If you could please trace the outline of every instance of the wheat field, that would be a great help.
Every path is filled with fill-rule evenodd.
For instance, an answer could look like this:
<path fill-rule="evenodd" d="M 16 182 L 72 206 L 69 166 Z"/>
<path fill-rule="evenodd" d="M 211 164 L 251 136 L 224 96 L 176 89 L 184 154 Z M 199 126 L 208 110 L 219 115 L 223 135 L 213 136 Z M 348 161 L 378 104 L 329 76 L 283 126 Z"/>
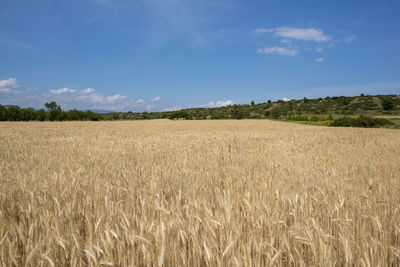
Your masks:
<path fill-rule="evenodd" d="M 400 266 L 400 131 L 387 129 L 329 128 L 270 121 L 157 121 L 0 123 L 0 265 L 5 266 L 303 266 Z"/>

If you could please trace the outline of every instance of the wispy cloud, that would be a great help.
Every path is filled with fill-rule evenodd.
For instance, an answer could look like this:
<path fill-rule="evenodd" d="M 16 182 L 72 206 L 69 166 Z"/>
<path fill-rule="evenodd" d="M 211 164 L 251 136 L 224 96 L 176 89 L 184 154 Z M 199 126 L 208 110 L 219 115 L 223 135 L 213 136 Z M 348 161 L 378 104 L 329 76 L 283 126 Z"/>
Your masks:
<path fill-rule="evenodd" d="M 154 102 L 159 101 L 161 98 L 162 97 L 157 96 L 153 98 L 149 101 Z"/>
<path fill-rule="evenodd" d="M 291 43 L 292 41 L 288 39 L 283 39 L 279 42 L 282 43 Z"/>
<path fill-rule="evenodd" d="M 81 91 L 83 95 L 84 94 L 90 94 L 95 92 L 95 89 L 91 88 L 86 88 L 88 89 L 85 89 Z"/>
<path fill-rule="evenodd" d="M 272 29 L 263 28 L 259 28 L 253 31 L 256 33 L 266 33 L 273 32 L 276 30 Z"/>
<path fill-rule="evenodd" d="M 315 61 L 318 62 L 323 62 L 324 60 L 324 58 L 322 57 L 318 57 L 320 58 L 316 58 Z"/>
<path fill-rule="evenodd" d="M 298 54 L 298 49 L 296 48 L 278 47 L 277 46 L 273 47 L 267 47 L 258 49 L 258 53 L 267 54 L 271 54 L 283 56 L 294 56 Z"/>
<path fill-rule="evenodd" d="M 321 29 L 315 28 L 307 28 L 285 27 L 278 27 L 276 28 L 258 28 L 253 32 L 260 34 L 264 34 L 271 33 L 271 37 L 276 37 L 272 39 L 276 39 L 277 37 L 284 38 L 279 41 L 281 45 L 269 46 L 263 48 L 259 48 L 257 52 L 264 54 L 268 54 L 286 56 L 295 56 L 299 54 L 300 48 L 307 50 L 313 50 L 314 48 L 308 47 L 304 47 L 305 43 L 301 41 L 304 41 L 320 43 L 331 40 L 332 36 L 324 33 Z M 323 50 L 322 45 L 315 46 L 315 51 L 322 54 Z"/>
<path fill-rule="evenodd" d="M 344 41 L 349 43 L 355 40 L 357 37 L 356 35 L 351 35 L 353 36 L 350 36 L 344 39 Z"/>
<path fill-rule="evenodd" d="M 321 42 L 330 40 L 332 38 L 328 35 L 325 35 L 322 31 L 322 30 L 314 28 L 300 28 L 284 27 L 280 27 L 282 28 L 277 28 L 274 35 L 286 38 L 290 38 L 298 40 L 310 41 Z"/>
<path fill-rule="evenodd" d="M 145 104 L 145 101 L 142 99 L 138 99 L 136 102 L 136 103 L 141 104 Z"/>
<path fill-rule="evenodd" d="M 120 101 L 126 99 L 126 96 L 123 96 L 119 94 L 116 94 L 111 96 L 105 97 L 105 101 L 110 102 L 108 103 L 113 103 L 117 101 Z"/>
<path fill-rule="evenodd" d="M 61 89 L 54 90 L 50 90 L 50 93 L 53 94 L 58 95 L 70 93 L 75 93 L 76 91 L 75 89 L 63 88 L 59 88 Z"/>
<path fill-rule="evenodd" d="M 202 107 L 208 107 L 206 108 L 220 107 L 229 105 L 233 105 L 235 103 L 231 100 L 226 100 L 224 101 L 210 101 L 206 104 L 203 104 L 199 106 Z"/>
<path fill-rule="evenodd" d="M 329 35 L 324 34 L 322 30 L 314 28 L 304 28 L 284 27 L 279 27 L 274 29 L 264 28 L 260 28 L 255 30 L 255 32 L 260 33 L 274 33 L 274 36 L 279 37 L 298 40 L 309 41 L 322 42 L 330 40 L 332 37 Z"/>

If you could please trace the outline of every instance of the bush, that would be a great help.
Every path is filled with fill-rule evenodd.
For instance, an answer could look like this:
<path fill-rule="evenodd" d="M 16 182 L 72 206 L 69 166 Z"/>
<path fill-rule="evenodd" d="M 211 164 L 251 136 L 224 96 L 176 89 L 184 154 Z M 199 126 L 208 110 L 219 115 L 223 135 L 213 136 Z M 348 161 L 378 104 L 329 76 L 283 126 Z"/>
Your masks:
<path fill-rule="evenodd" d="M 271 117 L 274 119 L 279 119 L 281 115 L 281 113 L 279 109 L 280 108 L 274 108 L 271 112 Z"/>
<path fill-rule="evenodd" d="M 386 110 L 392 110 L 394 109 L 394 105 L 393 101 L 389 100 L 383 100 L 383 109 Z"/>
<path fill-rule="evenodd" d="M 392 125 L 394 123 L 387 119 L 381 118 L 376 118 L 368 117 L 361 115 L 357 118 L 343 117 L 333 120 L 334 121 L 330 123 L 330 126 L 337 127 L 354 127 L 373 128 L 385 126 Z"/>
<path fill-rule="evenodd" d="M 299 116 L 298 114 L 295 118 L 296 121 L 308 121 L 309 120 L 307 116 L 305 114 L 304 116 L 299 114 Z"/>

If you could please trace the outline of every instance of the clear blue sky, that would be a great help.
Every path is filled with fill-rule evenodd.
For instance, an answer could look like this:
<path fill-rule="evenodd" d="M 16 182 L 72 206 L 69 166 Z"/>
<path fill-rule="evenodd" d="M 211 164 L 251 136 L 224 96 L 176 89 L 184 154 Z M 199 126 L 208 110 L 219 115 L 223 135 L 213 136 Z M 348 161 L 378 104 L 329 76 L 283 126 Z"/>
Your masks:
<path fill-rule="evenodd" d="M 268 99 L 276 100 L 285 98 L 320 97 L 340 95 L 379 94 L 400 94 L 400 1 L 344 1 L 338 0 L 312 1 L 177 0 L 0 0 L 0 103 L 41 108 L 46 101 L 55 100 L 65 109 L 75 108 L 132 111 L 154 111 L 203 106 L 217 106 L 234 103 L 264 102 Z"/>

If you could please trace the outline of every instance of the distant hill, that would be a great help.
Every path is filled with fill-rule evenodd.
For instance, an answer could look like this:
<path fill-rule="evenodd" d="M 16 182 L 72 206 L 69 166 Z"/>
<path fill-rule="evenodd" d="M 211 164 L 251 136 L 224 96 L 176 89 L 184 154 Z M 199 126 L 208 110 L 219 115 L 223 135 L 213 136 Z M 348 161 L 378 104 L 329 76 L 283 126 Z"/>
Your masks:
<path fill-rule="evenodd" d="M 127 113 L 114 113 L 106 114 L 103 116 L 118 117 L 122 119 L 157 119 L 161 118 L 180 119 L 264 119 L 268 118 L 279 119 L 288 119 L 301 115 L 315 116 L 332 115 L 368 115 L 373 116 L 386 114 L 387 115 L 400 115 L 400 95 L 363 95 L 359 96 L 337 96 L 313 99 L 302 98 L 304 99 L 285 101 L 281 100 L 273 102 L 269 100 L 263 103 L 241 104 L 227 106 L 215 108 L 192 108 L 175 111 L 140 113 L 131 112 Z"/>

